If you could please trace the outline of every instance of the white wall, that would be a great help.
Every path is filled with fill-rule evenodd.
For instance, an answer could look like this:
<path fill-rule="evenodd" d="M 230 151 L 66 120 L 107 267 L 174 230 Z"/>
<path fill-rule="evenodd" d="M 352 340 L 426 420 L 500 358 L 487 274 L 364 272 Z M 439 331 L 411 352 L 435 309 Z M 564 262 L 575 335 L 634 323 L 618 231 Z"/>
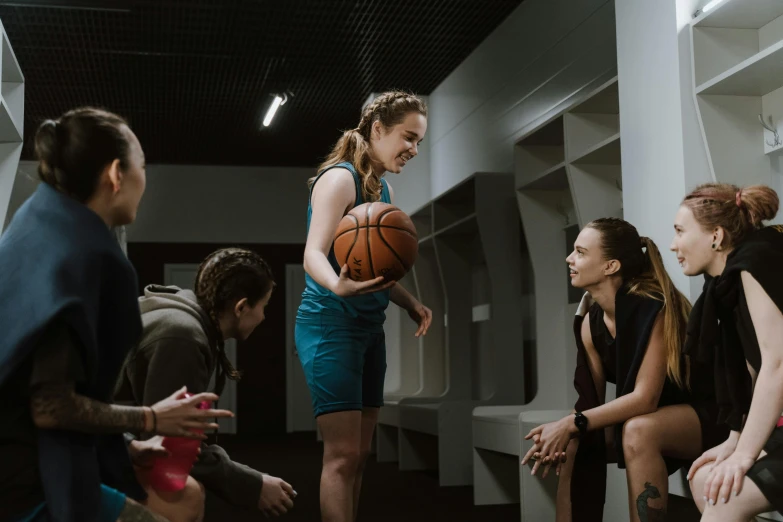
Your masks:
<path fill-rule="evenodd" d="M 316 169 L 200 166 L 150 165 L 147 169 L 147 189 L 135 223 L 128 227 L 128 242 L 304 243 L 306 239 L 306 222 L 308 195 L 306 180 L 315 173 Z"/>
<path fill-rule="evenodd" d="M 306 223 L 308 196 L 307 179 L 315 173 L 315 169 L 205 166 L 149 165 L 147 169 L 147 188 L 140 206 L 136 222 L 127 227 L 128 242 L 174 242 L 231 243 L 304 243 L 306 239 Z M 25 161 L 20 163 L 9 206 L 9 217 L 33 192 L 38 183 L 35 162 Z"/>
<path fill-rule="evenodd" d="M 653 239 L 661 249 L 667 248 L 671 239 L 672 221 L 686 188 L 679 50 L 677 34 L 677 10 L 674 0 L 667 0 L 651 3 L 632 0 L 616 0 L 617 44 L 623 175 L 623 197 L 624 217 L 636 226 L 640 233 Z M 677 286 L 684 291 L 689 289 L 689 280 L 682 273 L 673 257 L 664 253 L 663 257 L 668 271 Z"/>
<path fill-rule="evenodd" d="M 563 106 L 598 79 L 604 80 L 613 77 L 616 71 L 613 3 L 606 0 L 526 0 L 440 85 L 430 95 L 429 139 L 431 143 L 432 198 L 438 196 L 475 172 L 484 171 L 513 172 L 513 144 L 531 123 Z"/>
<path fill-rule="evenodd" d="M 615 0 L 622 150 L 624 215 L 641 233 L 653 239 L 661 250 L 666 267 L 676 286 L 693 300 L 700 294 L 703 279 L 684 276 L 674 256 L 668 249 L 673 236 L 673 219 L 685 193 L 698 184 L 712 180 L 707 154 L 698 120 L 693 92 L 690 39 L 687 25 L 700 0 L 664 0 L 656 2 L 641 2 L 634 0 Z"/>

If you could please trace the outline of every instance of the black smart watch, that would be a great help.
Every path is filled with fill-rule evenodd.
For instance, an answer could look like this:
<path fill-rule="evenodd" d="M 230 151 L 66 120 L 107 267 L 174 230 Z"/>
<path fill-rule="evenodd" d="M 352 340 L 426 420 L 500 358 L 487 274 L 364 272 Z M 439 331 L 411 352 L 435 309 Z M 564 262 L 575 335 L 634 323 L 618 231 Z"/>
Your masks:
<path fill-rule="evenodd" d="M 582 414 L 582 412 L 576 412 L 575 415 L 574 422 L 579 431 L 581 437 L 586 434 L 588 425 L 588 421 L 587 417 Z"/>

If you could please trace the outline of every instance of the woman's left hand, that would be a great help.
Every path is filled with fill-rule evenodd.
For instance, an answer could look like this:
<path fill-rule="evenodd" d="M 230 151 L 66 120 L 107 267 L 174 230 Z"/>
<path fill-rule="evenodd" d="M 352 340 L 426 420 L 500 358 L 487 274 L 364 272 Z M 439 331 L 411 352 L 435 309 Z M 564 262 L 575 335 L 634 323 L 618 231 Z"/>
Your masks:
<path fill-rule="evenodd" d="M 568 416 L 559 421 L 545 424 L 531 430 L 525 438 L 527 440 L 533 439 L 535 444 L 527 453 L 522 461 L 523 466 L 538 452 L 538 457 L 533 467 L 531 474 L 535 474 L 540 466 L 544 464 L 544 470 L 542 478 L 546 477 L 551 466 L 563 460 L 569 442 L 575 435 L 576 429 L 573 420 L 573 416 Z"/>
<path fill-rule="evenodd" d="M 156 436 L 144 441 L 135 440 L 131 441 L 128 448 L 133 464 L 142 468 L 151 468 L 157 458 L 169 456 L 169 452 L 162 444 L 163 436 Z"/>
<path fill-rule="evenodd" d="M 712 468 L 705 482 L 704 491 L 705 500 L 712 506 L 719 502 L 724 503 L 728 502 L 733 493 L 735 496 L 740 493 L 745 475 L 755 462 L 757 460 L 749 455 L 739 453 L 735 451 L 732 455 Z"/>
<path fill-rule="evenodd" d="M 413 307 L 408 310 L 408 314 L 413 321 L 417 323 L 418 328 L 414 336 L 419 337 L 425 335 L 432 321 L 432 313 L 430 309 L 420 303 L 417 302 Z"/>

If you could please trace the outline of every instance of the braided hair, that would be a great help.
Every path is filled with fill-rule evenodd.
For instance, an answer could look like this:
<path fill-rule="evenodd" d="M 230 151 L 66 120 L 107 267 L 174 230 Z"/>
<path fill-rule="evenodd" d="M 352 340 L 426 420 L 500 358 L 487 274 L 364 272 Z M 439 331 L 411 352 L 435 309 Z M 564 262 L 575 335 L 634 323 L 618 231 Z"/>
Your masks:
<path fill-rule="evenodd" d="M 239 300 L 246 298 L 249 306 L 253 307 L 276 286 L 271 270 L 262 257 L 251 251 L 239 248 L 225 248 L 213 252 L 201 263 L 196 276 L 195 293 L 200 305 L 209 316 L 217 339 L 215 351 L 219 361 L 219 371 L 216 389 L 221 389 L 225 381 L 225 377 L 237 381 L 241 378 L 241 373 L 234 368 L 225 353 L 224 335 L 220 328 L 219 320 L 221 315 L 232 310 Z"/>
<path fill-rule="evenodd" d="M 416 112 L 427 117 L 427 108 L 425 103 L 418 97 L 410 93 L 399 91 L 389 91 L 378 96 L 363 109 L 359 124 L 356 128 L 345 131 L 328 156 L 318 168 L 318 172 L 342 162 L 347 161 L 353 164 L 361 179 L 363 201 L 380 201 L 382 186 L 380 177 L 373 174 L 370 153 L 370 137 L 373 123 L 378 120 L 386 128 L 390 128 L 400 123 L 409 113 Z M 316 177 L 308 179 L 308 186 L 313 187 Z"/>

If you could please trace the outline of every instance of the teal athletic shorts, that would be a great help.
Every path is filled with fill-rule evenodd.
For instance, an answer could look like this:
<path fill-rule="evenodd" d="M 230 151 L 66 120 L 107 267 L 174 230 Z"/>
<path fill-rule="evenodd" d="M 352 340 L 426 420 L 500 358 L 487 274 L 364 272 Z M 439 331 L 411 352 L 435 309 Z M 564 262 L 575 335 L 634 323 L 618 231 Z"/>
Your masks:
<path fill-rule="evenodd" d="M 298 319 L 295 328 L 295 341 L 298 353 L 310 391 L 315 416 L 342 411 L 361 410 L 365 407 L 381 407 L 383 403 L 383 392 L 386 369 L 385 336 L 382 327 L 370 329 L 354 324 L 335 324 L 319 318 L 306 320 Z"/>
<path fill-rule="evenodd" d="M 98 518 L 99 522 L 116 522 L 119 518 L 125 506 L 126 500 L 126 495 L 112 488 L 105 485 L 101 485 L 101 501 L 99 517 Z M 46 504 L 42 503 L 20 517 L 14 518 L 11 522 L 44 522 L 49 520 L 49 516 L 46 508 Z"/>

